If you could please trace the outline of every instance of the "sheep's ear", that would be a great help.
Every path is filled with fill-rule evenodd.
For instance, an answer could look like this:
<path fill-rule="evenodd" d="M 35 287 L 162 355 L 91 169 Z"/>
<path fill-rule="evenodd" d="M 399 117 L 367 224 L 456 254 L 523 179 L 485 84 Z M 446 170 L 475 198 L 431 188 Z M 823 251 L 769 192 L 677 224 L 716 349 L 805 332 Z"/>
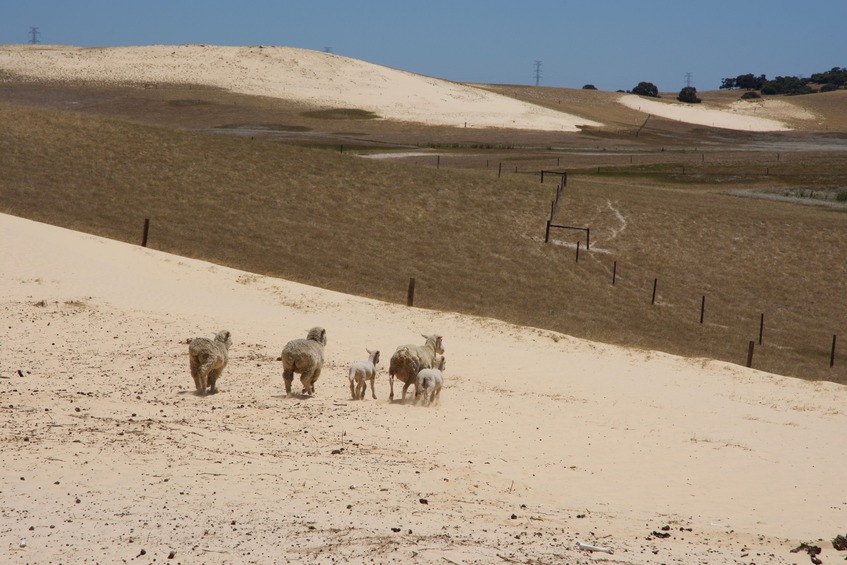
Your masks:
<path fill-rule="evenodd" d="M 321 341 L 324 343 L 326 343 L 326 331 L 327 330 L 323 329 L 321 331 Z"/>
<path fill-rule="evenodd" d="M 371 350 L 366 347 L 366 352 L 369 354 L 374 353 Z"/>

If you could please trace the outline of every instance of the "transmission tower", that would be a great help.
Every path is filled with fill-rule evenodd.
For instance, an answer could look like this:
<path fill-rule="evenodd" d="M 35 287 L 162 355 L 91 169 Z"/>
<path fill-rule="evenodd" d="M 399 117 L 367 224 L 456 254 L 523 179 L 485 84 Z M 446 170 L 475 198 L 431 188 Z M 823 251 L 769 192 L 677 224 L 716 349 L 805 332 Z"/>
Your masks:
<path fill-rule="evenodd" d="M 685 74 L 685 81 L 686 87 L 691 87 L 692 85 L 693 79 L 693 75 L 690 71 Z"/>
<path fill-rule="evenodd" d="M 40 43 L 39 37 L 40 33 L 38 27 L 31 26 L 29 31 L 30 39 L 29 44 L 36 44 Z"/>
<path fill-rule="evenodd" d="M 542 71 L 541 69 L 542 65 L 542 61 L 536 59 L 535 64 L 534 75 L 535 81 L 535 85 L 538 86 L 540 85 L 540 80 L 542 75 Z"/>

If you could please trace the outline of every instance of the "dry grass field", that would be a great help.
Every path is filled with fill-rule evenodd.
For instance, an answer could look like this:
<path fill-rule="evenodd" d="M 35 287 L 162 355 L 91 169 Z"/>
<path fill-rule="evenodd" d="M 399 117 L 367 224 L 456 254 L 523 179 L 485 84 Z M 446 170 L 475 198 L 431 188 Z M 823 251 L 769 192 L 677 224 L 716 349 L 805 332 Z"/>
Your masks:
<path fill-rule="evenodd" d="M 0 211 L 128 242 L 140 242 L 144 219 L 151 219 L 150 247 L 348 293 L 404 303 L 410 277 L 416 278 L 416 306 L 486 316 L 610 343 L 745 364 L 750 340 L 756 341 L 753 367 L 779 374 L 847 384 L 847 311 L 847 127 L 847 91 L 808 96 L 801 101 L 826 121 L 821 128 L 768 135 L 707 129 L 643 115 L 614 103 L 612 93 L 512 86 L 488 87 L 517 97 L 604 121 L 608 127 L 576 134 L 416 126 L 374 119 L 348 108 L 324 113 L 280 100 L 239 95 L 208 88 L 159 85 L 155 88 L 29 83 L 6 78 L 0 88 Z M 591 227 L 590 250 L 581 231 L 552 230 L 550 243 L 544 243 L 545 227 L 559 178 L 551 174 L 540 183 L 540 170 L 569 172 L 554 223 Z M 364 154 L 411 151 L 408 158 L 366 159 Z M 840 338 L 834 367 L 829 367 L 833 334 Z M 702 97 L 738 97 L 738 93 L 701 93 Z M 762 345 L 758 345 L 761 317 L 765 315 Z"/>

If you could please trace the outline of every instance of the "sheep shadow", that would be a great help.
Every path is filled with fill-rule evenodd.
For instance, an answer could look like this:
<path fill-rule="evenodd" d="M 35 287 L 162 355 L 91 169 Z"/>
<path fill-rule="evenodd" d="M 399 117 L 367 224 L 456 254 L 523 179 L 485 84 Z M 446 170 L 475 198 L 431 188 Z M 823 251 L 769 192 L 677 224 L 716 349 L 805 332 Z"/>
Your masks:
<path fill-rule="evenodd" d="M 312 395 L 300 393 L 293 393 L 291 394 L 283 394 L 271 395 L 271 398 L 282 400 L 307 400 L 312 399 L 315 397 Z"/>
<path fill-rule="evenodd" d="M 179 395 L 192 395 L 198 397 L 203 397 L 216 395 L 223 391 L 219 389 L 213 392 L 209 392 L 203 393 L 199 391 L 195 390 L 187 389 L 189 390 L 181 390 L 176 393 Z"/>

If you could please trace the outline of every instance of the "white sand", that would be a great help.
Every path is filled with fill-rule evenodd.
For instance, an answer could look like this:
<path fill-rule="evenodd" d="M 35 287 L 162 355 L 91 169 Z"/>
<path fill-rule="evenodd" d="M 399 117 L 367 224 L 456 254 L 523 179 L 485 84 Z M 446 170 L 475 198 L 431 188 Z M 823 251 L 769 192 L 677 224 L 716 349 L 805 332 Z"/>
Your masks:
<path fill-rule="evenodd" d="M 787 103 L 779 101 L 746 102 L 741 100 L 727 108 L 716 108 L 701 104 L 686 104 L 678 102 L 667 102 L 630 94 L 621 96 L 618 101 L 625 106 L 644 113 L 682 122 L 732 130 L 757 132 L 780 131 L 790 130 L 790 126 L 774 117 L 781 116 L 797 118 L 797 108 Z M 809 119 L 809 115 L 801 117 Z"/>
<path fill-rule="evenodd" d="M 509 128 L 573 132 L 584 126 L 600 126 L 597 122 L 513 99 L 478 88 L 397 70 L 338 55 L 287 47 L 230 47 L 197 45 L 91 48 L 60 46 L 0 45 L 0 69 L 35 78 L 113 82 L 204 84 L 246 94 L 270 96 L 305 102 L 316 107 L 343 107 L 372 111 L 385 119 L 469 128 Z"/>
<path fill-rule="evenodd" d="M 91 562 L 136 562 L 226 563 L 315 562 L 489 563 L 510 562 L 577 563 L 804 563 L 809 557 L 788 552 L 802 542 L 821 544 L 825 563 L 841 558 L 827 540 L 846 532 L 847 503 L 842 486 L 846 467 L 847 388 L 829 383 L 810 383 L 722 363 L 608 346 L 490 320 L 391 305 L 255 275 L 0 214 L 0 251 L 4 274 L 0 282 L 0 458 L 0 561 L 8 563 Z M 443 333 L 449 368 L 440 406 L 430 409 L 388 402 L 387 363 L 393 349 L 432 331 Z M 284 399 L 279 356 L 283 344 L 317 324 L 328 329 L 327 362 L 313 399 Z M 233 333 L 232 358 L 215 396 L 196 397 L 188 370 L 186 339 L 226 328 Z M 347 363 L 366 358 L 365 346 L 383 351 L 377 400 L 349 401 Z M 574 550 L 577 540 L 614 549 L 612 556 Z"/>

